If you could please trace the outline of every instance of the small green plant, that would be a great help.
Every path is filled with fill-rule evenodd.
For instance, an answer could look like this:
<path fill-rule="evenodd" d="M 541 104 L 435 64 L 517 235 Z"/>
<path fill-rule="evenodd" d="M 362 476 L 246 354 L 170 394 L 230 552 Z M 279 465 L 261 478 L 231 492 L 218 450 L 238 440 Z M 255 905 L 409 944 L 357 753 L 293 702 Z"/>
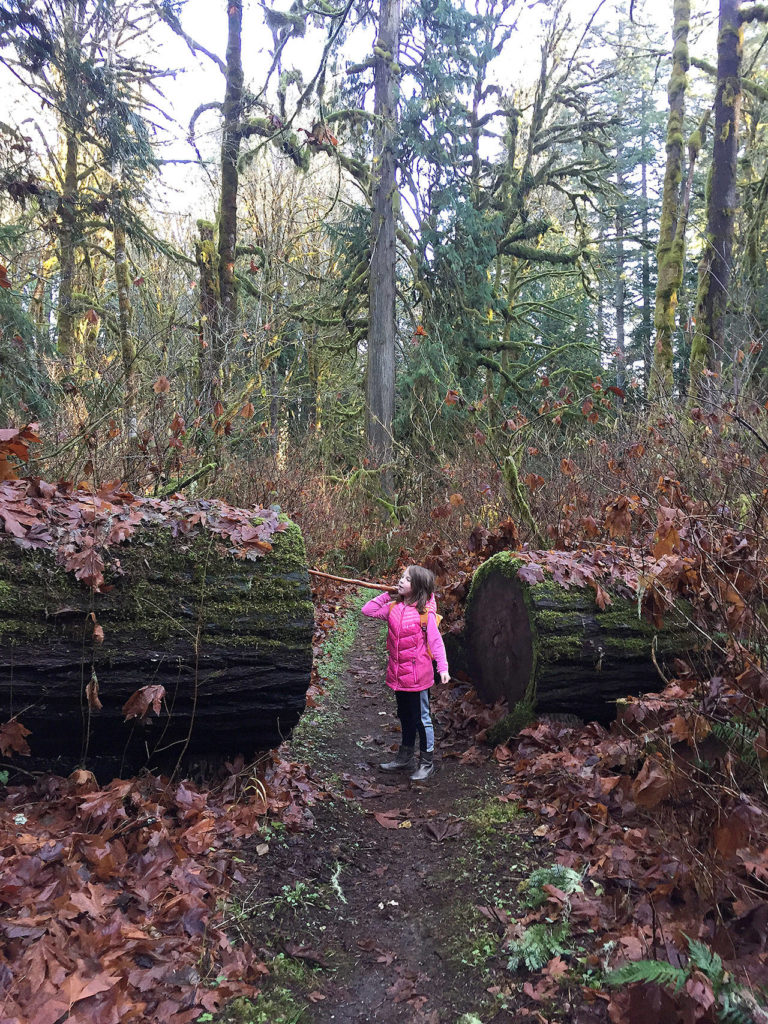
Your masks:
<path fill-rule="evenodd" d="M 293 886 L 283 885 L 280 892 L 274 899 L 274 908 L 276 912 L 282 909 L 297 909 L 304 906 L 316 904 L 320 897 L 320 893 L 310 887 L 309 883 L 302 881 L 297 881 Z"/>
<path fill-rule="evenodd" d="M 7 785 L 9 778 L 9 772 L 6 770 L 0 770 L 0 785 L 4 786 Z"/>
<path fill-rule="evenodd" d="M 498 828 L 516 820 L 523 814 L 519 805 L 513 802 L 507 802 L 496 799 L 492 799 L 484 803 L 470 813 L 467 819 L 476 829 L 480 834 L 495 833 Z"/>
<path fill-rule="evenodd" d="M 287 842 L 287 828 L 282 822 L 276 821 L 267 821 L 260 829 L 259 835 L 263 842 L 284 846 Z"/>
<path fill-rule="evenodd" d="M 498 952 L 498 941 L 486 932 L 480 934 L 477 930 L 472 929 L 466 948 L 460 955 L 460 959 L 463 964 L 473 968 L 483 968 Z"/>
<path fill-rule="evenodd" d="M 555 864 L 549 867 L 538 869 L 532 872 L 528 879 L 520 884 L 518 890 L 523 896 L 526 905 L 533 909 L 540 907 L 545 903 L 548 897 L 543 887 L 550 884 L 568 895 L 578 892 L 583 892 L 582 877 L 579 872 L 559 864 Z"/>
<path fill-rule="evenodd" d="M 566 943 L 570 936 L 570 922 L 566 919 L 554 924 L 547 922 L 539 922 L 529 926 L 520 938 L 510 943 L 508 947 L 509 958 L 507 966 L 509 970 L 517 970 L 522 963 L 530 972 L 544 967 L 555 955 L 566 954 L 571 952 Z"/>
<path fill-rule="evenodd" d="M 724 968 L 721 958 L 703 943 L 687 937 L 689 960 L 685 967 L 676 967 L 665 961 L 655 961 L 643 960 L 625 964 L 609 973 L 605 979 L 606 984 L 614 987 L 634 983 L 650 983 L 672 988 L 675 994 L 679 994 L 688 980 L 696 970 L 705 975 L 711 984 L 716 1003 L 717 1020 L 722 1024 L 752 1024 L 754 1018 L 748 1007 L 748 993 Z"/>
<path fill-rule="evenodd" d="M 232 1001 L 220 1015 L 219 1020 L 224 1024 L 275 1024 L 279 1021 L 283 1024 L 296 1024 L 304 1014 L 307 1006 L 300 1006 L 290 991 L 286 989 L 281 989 L 268 995 L 260 996 L 254 1001 L 241 996 Z M 204 1019 L 210 1020 L 210 1016 Z"/>

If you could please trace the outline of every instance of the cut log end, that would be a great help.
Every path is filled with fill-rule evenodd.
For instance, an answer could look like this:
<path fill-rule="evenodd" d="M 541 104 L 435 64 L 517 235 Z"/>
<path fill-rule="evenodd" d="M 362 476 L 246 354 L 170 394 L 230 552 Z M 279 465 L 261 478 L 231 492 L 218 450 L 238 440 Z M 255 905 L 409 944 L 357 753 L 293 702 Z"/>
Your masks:
<path fill-rule="evenodd" d="M 482 589 L 476 593 L 467 610 L 467 629 L 472 639 L 472 668 L 481 696 L 490 702 L 505 698 L 512 704 L 523 699 L 532 681 L 534 657 L 534 641 L 529 613 L 523 586 L 520 581 L 506 574 L 494 573 L 488 576 Z"/>
<path fill-rule="evenodd" d="M 662 631 L 637 616 L 637 604 L 613 591 L 611 606 L 598 608 L 592 587 L 566 589 L 550 580 L 530 585 L 517 575 L 522 562 L 505 552 L 493 556 L 475 573 L 465 612 L 465 641 L 469 671 L 480 697 L 492 703 L 504 697 L 511 707 L 524 700 L 539 711 L 573 713 L 583 718 L 611 719 L 617 699 L 659 689 L 664 685 L 656 665 L 696 650 L 700 637 L 684 614 L 671 614 Z"/>

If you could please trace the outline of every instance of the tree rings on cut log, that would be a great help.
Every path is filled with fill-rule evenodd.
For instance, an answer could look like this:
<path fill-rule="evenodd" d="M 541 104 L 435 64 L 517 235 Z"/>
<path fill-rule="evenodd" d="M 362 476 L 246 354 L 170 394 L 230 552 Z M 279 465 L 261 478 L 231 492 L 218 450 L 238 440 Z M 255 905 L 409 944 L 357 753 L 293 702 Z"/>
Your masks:
<path fill-rule="evenodd" d="M 567 589 L 550 579 L 531 585 L 518 576 L 518 569 L 527 563 L 504 551 L 492 557 L 476 571 L 466 603 L 464 632 L 469 671 L 480 697 L 490 703 L 505 697 L 510 707 L 526 701 L 541 711 L 575 714 L 583 718 L 613 718 L 614 703 L 618 698 L 661 689 L 663 682 L 652 659 L 662 663 L 673 656 L 683 656 L 697 647 L 697 633 L 680 615 L 671 615 L 661 631 L 637 616 L 637 603 L 611 592 L 612 604 L 602 610 L 597 606 L 593 587 Z"/>
<path fill-rule="evenodd" d="M 24 550 L 0 534 L 0 723 L 15 715 L 31 732 L 28 741 L 33 756 L 74 758 L 90 764 L 105 758 L 125 767 L 173 764 L 182 752 L 198 757 L 244 755 L 279 745 L 291 732 L 302 713 L 311 672 L 313 615 L 304 544 L 299 528 L 288 521 L 270 538 L 272 550 L 257 559 L 234 558 L 217 535 L 202 529 L 193 538 L 171 530 L 159 520 L 137 524 L 130 542 L 112 546 L 101 593 L 89 589 L 61 567 L 50 550 Z"/>

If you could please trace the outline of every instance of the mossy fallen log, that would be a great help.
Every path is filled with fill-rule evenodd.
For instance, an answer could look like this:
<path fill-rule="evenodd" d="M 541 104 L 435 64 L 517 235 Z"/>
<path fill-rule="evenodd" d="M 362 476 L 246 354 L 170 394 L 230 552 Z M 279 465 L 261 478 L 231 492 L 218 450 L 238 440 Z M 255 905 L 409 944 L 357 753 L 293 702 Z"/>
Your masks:
<path fill-rule="evenodd" d="M 31 732 L 28 742 L 34 757 L 62 757 L 88 763 L 105 758 L 127 766 L 172 764 L 181 753 L 201 757 L 246 755 L 275 746 L 290 734 L 303 709 L 311 671 L 313 614 L 304 544 L 298 527 L 289 522 L 271 537 L 271 551 L 259 558 L 235 558 L 216 535 L 203 530 L 191 539 L 157 521 L 138 524 L 129 543 L 112 546 L 101 593 L 88 589 L 60 565 L 50 550 L 23 550 L 0 533 L 0 723 L 15 715 Z M 146 686 L 165 688 L 158 711 L 126 721 L 122 708 L 136 691 Z"/>
<path fill-rule="evenodd" d="M 637 615 L 637 602 L 610 592 L 612 603 L 603 610 L 597 605 L 593 587 L 566 588 L 550 579 L 530 585 L 517 574 L 525 563 L 506 551 L 493 556 L 476 571 L 466 603 L 463 639 L 469 673 L 482 699 L 492 702 L 505 697 L 511 709 L 524 701 L 540 712 L 557 712 L 604 720 L 613 716 L 613 702 L 623 697 L 661 689 L 664 684 L 653 659 L 661 666 L 675 656 L 683 657 L 698 646 L 699 636 L 683 615 L 671 615 L 661 631 Z"/>

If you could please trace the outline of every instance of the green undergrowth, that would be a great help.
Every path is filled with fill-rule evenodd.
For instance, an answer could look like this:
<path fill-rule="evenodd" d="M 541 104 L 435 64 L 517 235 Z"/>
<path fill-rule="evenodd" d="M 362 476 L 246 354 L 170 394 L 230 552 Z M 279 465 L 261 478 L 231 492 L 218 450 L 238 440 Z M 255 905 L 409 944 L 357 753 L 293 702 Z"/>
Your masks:
<path fill-rule="evenodd" d="M 325 777 L 325 782 L 332 785 L 331 770 L 326 762 L 330 761 L 331 738 L 348 710 L 344 705 L 344 674 L 347 667 L 349 653 L 356 643 L 360 622 L 360 608 L 369 598 L 369 592 L 364 592 L 356 595 L 333 631 L 328 634 L 324 642 L 322 655 L 317 662 L 317 678 L 323 691 L 316 706 L 306 709 L 292 735 L 291 746 L 293 755 L 300 760 L 307 761 Z"/>
<path fill-rule="evenodd" d="M 485 792 L 467 801 L 459 801 L 455 811 L 464 821 L 470 840 L 451 863 L 450 875 L 437 880 L 451 885 L 455 894 L 448 931 L 447 955 L 455 964 L 456 971 L 460 972 L 468 966 L 492 980 L 492 972 L 502 967 L 501 939 L 477 908 L 483 906 L 514 912 L 521 903 L 517 888 L 536 864 L 537 846 L 524 826 L 525 816 L 516 803 L 500 801 L 493 792 Z"/>

